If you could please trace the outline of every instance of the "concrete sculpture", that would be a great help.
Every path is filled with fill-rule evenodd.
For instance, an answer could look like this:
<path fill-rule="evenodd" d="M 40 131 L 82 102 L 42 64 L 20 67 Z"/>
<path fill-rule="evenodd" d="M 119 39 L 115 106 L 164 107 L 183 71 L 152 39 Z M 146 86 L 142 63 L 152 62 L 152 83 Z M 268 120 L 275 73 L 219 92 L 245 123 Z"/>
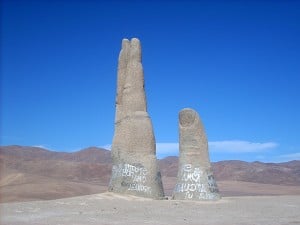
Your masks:
<path fill-rule="evenodd" d="M 127 38 L 122 40 L 122 48 L 120 52 L 118 66 L 117 91 L 116 103 L 115 128 L 111 152 L 113 163 L 112 174 L 109 186 L 109 191 L 113 192 L 157 199 L 161 199 L 164 195 L 160 171 L 158 165 L 156 157 L 156 145 L 151 120 L 147 112 L 146 97 L 144 87 L 144 75 L 141 60 L 141 48 L 140 41 L 136 38 L 132 38 L 130 42 Z"/>
<path fill-rule="evenodd" d="M 179 164 L 177 182 L 171 198 L 181 200 L 215 200 L 220 199 L 219 192 L 212 171 L 209 156 L 208 147 L 208 143 L 203 125 L 196 111 L 192 109 L 186 108 L 181 110 L 179 114 L 179 148 L 180 152 L 179 159 Z"/>

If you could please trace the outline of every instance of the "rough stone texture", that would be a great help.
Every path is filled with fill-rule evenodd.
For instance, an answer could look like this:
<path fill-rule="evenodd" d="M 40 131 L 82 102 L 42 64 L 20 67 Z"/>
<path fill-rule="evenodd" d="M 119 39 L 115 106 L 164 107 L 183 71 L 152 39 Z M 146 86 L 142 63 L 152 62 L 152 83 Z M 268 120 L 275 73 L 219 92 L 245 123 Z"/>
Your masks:
<path fill-rule="evenodd" d="M 109 191 L 126 194 L 157 199 L 164 198 L 161 176 L 156 157 L 156 148 L 154 135 L 151 120 L 147 112 L 146 100 L 144 86 L 144 79 L 143 68 L 141 62 L 141 47 L 140 42 L 137 38 L 133 38 L 130 42 L 127 38 L 122 40 L 122 48 L 119 57 L 117 87 L 115 127 L 115 131 L 112 146 L 112 158 L 113 162 L 112 175 L 109 186 Z"/>
<path fill-rule="evenodd" d="M 180 151 L 177 181 L 172 198 L 180 200 L 215 200 L 220 199 L 219 193 L 213 174 L 210 162 L 208 148 L 208 144 L 204 128 L 197 112 L 192 109 L 186 108 L 179 112 L 179 149 Z"/>

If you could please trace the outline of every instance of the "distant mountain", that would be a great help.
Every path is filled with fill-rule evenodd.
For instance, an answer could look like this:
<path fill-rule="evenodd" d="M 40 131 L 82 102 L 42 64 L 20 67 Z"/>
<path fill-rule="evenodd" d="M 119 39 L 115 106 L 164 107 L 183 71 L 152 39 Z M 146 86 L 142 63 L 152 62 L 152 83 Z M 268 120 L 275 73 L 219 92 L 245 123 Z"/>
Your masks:
<path fill-rule="evenodd" d="M 21 146 L 14 145 L 12 146 L 0 146 L 0 157 L 2 155 L 8 158 L 17 158 L 20 160 L 32 160 L 36 159 L 45 160 L 62 160 L 80 162 L 87 162 L 106 163 L 111 162 L 110 151 L 102 148 L 92 147 L 86 148 L 76 152 L 69 152 L 71 153 L 64 152 L 60 152 L 50 151 L 39 147 L 35 147 Z"/>
<path fill-rule="evenodd" d="M 282 163 L 273 163 L 251 162 L 247 162 L 235 160 L 226 160 L 228 161 L 223 161 L 212 163 L 215 178 L 218 181 L 226 180 L 250 182 L 267 184 L 286 185 L 293 185 L 300 186 L 300 161 L 296 161 L 298 160 Z M 174 156 L 170 156 L 160 160 L 159 164 L 163 175 L 169 177 L 173 177 L 177 176 L 178 164 L 178 157 Z"/>
<path fill-rule="evenodd" d="M 3 167 L 3 174 L 5 175 L 7 171 L 13 170 L 24 173 L 68 180 L 69 181 L 87 181 L 97 183 L 103 183 L 107 184 L 107 180 L 109 179 L 111 168 L 111 162 L 110 151 L 104 149 L 93 147 L 84 149 L 77 152 L 68 153 L 64 152 L 55 152 L 36 147 L 12 146 L 8 146 L 6 147 L 0 147 L 0 162 Z"/>
<path fill-rule="evenodd" d="M 229 180 L 250 182 L 259 183 L 269 184 L 286 185 L 300 185 L 300 161 L 293 161 L 282 163 L 272 163 L 252 162 L 250 163 L 241 161 L 234 160 L 230 161 L 221 161 L 213 164 L 214 172 L 217 180 Z"/>
<path fill-rule="evenodd" d="M 49 151 L 44 149 L 35 147 L 13 146 L 0 147 L 0 166 L 1 170 L 0 183 L 0 200 L 5 202 L 8 201 L 17 201 L 45 199 L 52 199 L 97 193 L 105 191 L 110 177 L 111 169 L 111 164 L 110 151 L 103 149 L 91 147 L 77 152 L 70 153 Z"/>
<path fill-rule="evenodd" d="M 51 199 L 98 193 L 106 191 L 111 172 L 111 160 L 110 151 L 101 148 L 93 147 L 87 148 L 80 151 L 71 153 L 50 151 L 42 148 L 21 146 L 2 146 L 0 149 L 0 166 L 1 170 L 0 183 L 0 199 L 2 202 L 15 201 L 23 201 L 43 199 Z M 214 173 L 222 195 L 277 194 L 300 194 L 300 161 L 294 161 L 283 163 L 268 163 L 254 162 L 250 163 L 241 161 L 222 161 L 213 164 Z M 161 169 L 164 186 L 166 194 L 170 195 L 176 181 L 178 165 L 178 157 L 171 156 L 158 161 Z"/>

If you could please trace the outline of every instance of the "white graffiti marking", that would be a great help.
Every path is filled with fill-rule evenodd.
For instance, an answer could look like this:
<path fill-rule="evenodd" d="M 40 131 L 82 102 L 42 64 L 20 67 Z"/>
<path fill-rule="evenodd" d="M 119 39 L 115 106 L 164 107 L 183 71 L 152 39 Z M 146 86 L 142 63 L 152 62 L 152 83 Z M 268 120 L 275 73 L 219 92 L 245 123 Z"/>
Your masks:
<path fill-rule="evenodd" d="M 189 172 L 187 173 L 191 172 L 192 168 L 192 165 L 190 164 L 185 164 L 182 169 L 184 172 Z"/>
<path fill-rule="evenodd" d="M 192 199 L 194 195 L 192 192 L 186 192 L 185 195 L 185 199 Z"/>
<path fill-rule="evenodd" d="M 205 188 L 204 184 L 196 183 L 198 184 L 191 183 L 193 184 L 189 183 L 180 183 L 176 185 L 176 191 L 179 192 L 195 192 L 193 191 L 201 192 L 205 192 Z"/>
<path fill-rule="evenodd" d="M 122 170 L 122 176 L 134 177 L 135 176 L 145 176 L 147 174 L 147 170 L 146 169 L 142 167 L 138 167 L 133 165 L 127 164 L 125 164 L 123 169 Z"/>
<path fill-rule="evenodd" d="M 213 192 L 211 193 L 218 191 L 215 181 L 212 174 L 209 172 L 207 172 L 198 167 L 192 168 L 194 167 L 190 164 L 184 164 L 181 170 L 181 180 L 182 182 L 177 184 L 175 188 L 175 192 L 180 192 L 185 194 L 185 199 L 193 199 L 191 198 L 197 197 L 200 199 L 208 199 L 213 198 L 213 194 L 210 193 Z"/>
<path fill-rule="evenodd" d="M 147 180 L 146 177 L 148 173 L 147 169 L 146 168 L 133 165 L 129 164 L 119 164 L 118 166 L 114 165 L 113 168 L 113 177 L 125 177 L 131 180 L 131 181 L 126 180 L 128 181 L 123 182 L 128 188 L 128 190 L 135 191 L 150 193 L 151 193 L 151 187 L 146 186 L 145 184 Z"/>
<path fill-rule="evenodd" d="M 194 168 L 194 170 L 191 169 L 191 165 L 190 164 L 186 164 L 188 165 L 185 165 L 183 169 L 183 173 L 182 180 L 186 182 L 190 181 L 192 182 L 196 182 L 196 183 L 200 181 L 200 177 L 204 174 L 203 173 L 200 169 L 201 168 Z"/>
<path fill-rule="evenodd" d="M 138 183 L 132 183 L 129 185 L 129 189 L 127 190 L 137 191 L 149 193 L 151 193 L 151 187 L 146 186 Z"/>

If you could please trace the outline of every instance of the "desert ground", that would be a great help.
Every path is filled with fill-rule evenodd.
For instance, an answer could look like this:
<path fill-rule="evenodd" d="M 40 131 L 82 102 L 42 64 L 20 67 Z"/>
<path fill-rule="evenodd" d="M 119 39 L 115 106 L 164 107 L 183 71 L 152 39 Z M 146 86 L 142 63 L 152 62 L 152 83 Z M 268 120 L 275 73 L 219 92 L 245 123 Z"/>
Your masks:
<path fill-rule="evenodd" d="M 12 203 L 0 203 L 1 225 L 20 225 L 35 224 L 44 225 L 48 224 L 65 225 L 87 225 L 91 224 L 112 225 L 144 224 L 167 225 L 171 224 L 176 225 L 188 224 L 215 225 L 221 224 L 224 225 L 261 225 L 275 225 L 300 224 L 300 196 L 251 196 L 223 197 L 220 201 L 204 202 L 170 200 L 153 200 L 129 196 L 119 195 L 105 192 L 105 193 L 54 200 L 24 202 Z"/>

